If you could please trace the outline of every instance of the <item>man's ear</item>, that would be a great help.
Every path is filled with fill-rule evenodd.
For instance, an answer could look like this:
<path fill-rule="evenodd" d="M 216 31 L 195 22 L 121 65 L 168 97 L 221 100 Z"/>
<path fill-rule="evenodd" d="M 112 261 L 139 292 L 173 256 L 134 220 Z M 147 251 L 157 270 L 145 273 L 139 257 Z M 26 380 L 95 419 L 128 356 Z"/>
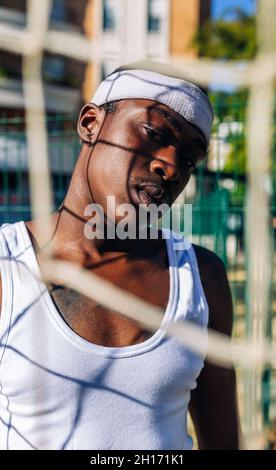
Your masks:
<path fill-rule="evenodd" d="M 92 103 L 87 103 L 82 109 L 79 116 L 78 123 L 77 127 L 78 133 L 82 141 L 86 143 L 91 145 L 95 143 L 98 135 L 102 126 L 105 115 L 105 111 L 96 105 Z"/>

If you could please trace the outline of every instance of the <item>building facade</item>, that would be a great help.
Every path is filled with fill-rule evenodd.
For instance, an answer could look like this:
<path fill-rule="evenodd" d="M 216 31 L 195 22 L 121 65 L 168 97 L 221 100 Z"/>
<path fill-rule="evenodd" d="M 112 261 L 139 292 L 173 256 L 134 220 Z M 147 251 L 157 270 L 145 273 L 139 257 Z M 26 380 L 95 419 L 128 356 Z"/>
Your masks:
<path fill-rule="evenodd" d="M 83 102 L 82 91 L 86 68 L 86 64 L 57 55 L 45 53 L 43 64 L 43 77 L 45 85 L 45 102 L 48 113 L 67 113 L 76 111 Z M 22 85 L 22 57 L 11 53 L 0 50 L 0 105 L 1 111 L 12 117 L 14 113 L 18 114 L 23 113 L 24 103 Z M 84 26 L 89 0 L 53 0 L 52 8 L 50 16 L 50 28 L 80 34 L 85 34 L 85 30 Z M 27 0 L 0 0 L 0 21 L 15 28 L 21 29 L 25 27 L 27 20 L 26 16 Z"/>
<path fill-rule="evenodd" d="M 211 0 L 77 0 L 53 0 L 50 18 L 50 28 L 81 34 L 97 42 L 97 56 L 92 64 L 87 65 L 79 61 L 52 54 L 44 53 L 43 76 L 45 84 L 45 103 L 49 113 L 64 113 L 77 111 L 81 104 L 90 99 L 98 82 L 121 64 L 141 59 L 146 57 L 162 61 L 173 55 L 188 57 L 197 57 L 197 51 L 192 45 L 193 36 L 199 27 L 209 18 Z M 22 57 L 0 50 L 0 107 L 9 115 L 24 109 L 21 75 Z M 18 28 L 25 28 L 27 0 L 0 0 L 0 21 Z"/>
<path fill-rule="evenodd" d="M 50 28 L 82 35 L 95 42 L 93 62 L 88 64 L 61 56 L 47 53 L 44 54 L 43 73 L 48 129 L 48 152 L 56 207 L 60 203 L 69 180 L 78 153 L 79 143 L 75 130 L 76 122 L 64 114 L 76 114 L 84 102 L 90 101 L 96 87 L 99 82 L 121 64 L 147 58 L 165 61 L 171 56 L 195 57 L 198 53 L 192 46 L 192 38 L 200 26 L 210 17 L 210 0 L 53 0 L 50 16 Z M 17 220 L 21 218 L 28 219 L 30 214 L 28 170 L 24 112 L 24 101 L 22 85 L 22 58 L 18 55 L 0 50 L 0 223 Z M 0 22 L 22 29 L 26 26 L 27 20 L 26 16 L 27 0 L 0 0 Z M 63 114 L 61 119 L 56 114 Z"/>
<path fill-rule="evenodd" d="M 93 0 L 96 5 L 94 20 L 97 24 L 94 32 L 99 41 L 101 59 L 94 69 L 95 78 L 93 84 L 110 73 L 120 64 L 139 60 L 143 58 L 149 58 L 165 62 L 171 56 L 195 57 L 199 54 L 192 44 L 194 35 L 203 24 L 210 18 L 211 0 L 141 0 L 137 1 L 129 0 Z M 88 85 L 84 92 L 86 100 L 92 94 Z"/>

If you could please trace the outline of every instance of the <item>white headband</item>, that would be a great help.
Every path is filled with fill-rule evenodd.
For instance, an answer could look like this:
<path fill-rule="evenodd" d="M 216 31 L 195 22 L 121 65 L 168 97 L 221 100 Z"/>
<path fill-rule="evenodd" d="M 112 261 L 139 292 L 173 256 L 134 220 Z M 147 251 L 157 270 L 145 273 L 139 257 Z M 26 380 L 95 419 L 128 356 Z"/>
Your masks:
<path fill-rule="evenodd" d="M 209 145 L 213 115 L 212 106 L 207 95 L 196 85 L 186 80 L 147 70 L 136 70 L 128 69 L 115 72 L 102 81 L 98 87 L 91 101 L 98 106 L 111 102 L 126 99 L 150 99 L 164 104 L 168 106 L 178 113 L 189 122 L 201 130 Z"/>

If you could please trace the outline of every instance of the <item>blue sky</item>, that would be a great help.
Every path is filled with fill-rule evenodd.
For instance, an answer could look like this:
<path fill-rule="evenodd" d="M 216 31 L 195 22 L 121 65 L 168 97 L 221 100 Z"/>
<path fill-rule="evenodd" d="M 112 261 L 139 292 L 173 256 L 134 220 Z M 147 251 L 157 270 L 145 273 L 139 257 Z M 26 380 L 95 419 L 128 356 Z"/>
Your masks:
<path fill-rule="evenodd" d="M 223 11 L 227 8 L 235 6 L 241 8 L 250 13 L 255 11 L 256 7 L 256 0 L 212 0 L 212 15 L 215 17 L 220 16 Z"/>
<path fill-rule="evenodd" d="M 225 9 L 233 7 L 238 7 L 244 9 L 247 13 L 252 13 L 256 11 L 256 0 L 212 0 L 212 16 L 215 17 L 219 17 L 225 10 Z M 222 89 L 229 92 L 233 90 L 234 88 L 229 85 L 230 86 L 220 86 L 219 89 Z M 216 85 L 212 86 L 210 88 L 217 89 Z"/>

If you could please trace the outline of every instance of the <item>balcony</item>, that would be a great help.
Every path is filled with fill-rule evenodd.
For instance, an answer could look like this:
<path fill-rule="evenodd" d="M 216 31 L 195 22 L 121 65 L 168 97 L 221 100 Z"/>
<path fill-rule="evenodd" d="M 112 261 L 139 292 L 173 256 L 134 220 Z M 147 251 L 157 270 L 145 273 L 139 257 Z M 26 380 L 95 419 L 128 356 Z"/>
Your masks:
<path fill-rule="evenodd" d="M 45 103 L 47 112 L 70 113 L 74 112 L 78 108 L 81 101 L 81 90 L 73 89 L 48 84 L 44 86 L 45 94 Z M 0 107 L 3 108 L 24 109 L 24 100 L 22 83 L 20 79 L 0 78 Z"/>
<path fill-rule="evenodd" d="M 0 23 L 3 23 L 7 25 L 22 29 L 26 27 L 27 21 L 25 12 L 0 6 Z M 51 29 L 57 30 L 65 32 L 72 32 L 78 34 L 81 32 L 81 25 L 75 24 L 71 21 L 64 17 L 64 19 L 53 16 L 50 21 Z"/>
<path fill-rule="evenodd" d="M 0 23 L 3 23 L 8 24 L 11 26 L 19 27 L 20 28 L 24 28 L 26 25 L 26 17 L 25 13 L 20 11 L 3 7 L 0 7 Z"/>

